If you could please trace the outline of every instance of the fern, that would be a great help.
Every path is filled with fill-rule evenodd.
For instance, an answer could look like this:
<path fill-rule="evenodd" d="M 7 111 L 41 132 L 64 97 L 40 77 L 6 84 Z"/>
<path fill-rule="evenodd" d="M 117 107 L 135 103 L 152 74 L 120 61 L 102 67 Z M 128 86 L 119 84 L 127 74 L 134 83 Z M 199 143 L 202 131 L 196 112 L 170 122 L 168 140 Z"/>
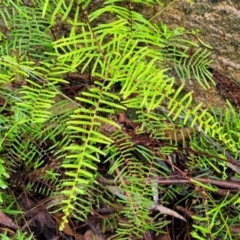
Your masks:
<path fill-rule="evenodd" d="M 225 208 L 232 205 L 237 205 L 237 194 L 220 202 L 215 198 L 217 187 L 197 181 L 197 177 L 210 177 L 214 174 L 221 179 L 227 179 L 229 169 L 233 170 L 238 178 L 237 163 L 239 156 L 239 113 L 229 104 L 228 110 L 206 109 L 194 102 L 192 93 L 183 89 L 189 79 L 207 89 L 213 82 L 208 68 L 211 61 L 207 50 L 184 38 L 187 33 L 182 27 L 171 31 L 165 24 L 154 24 L 134 9 L 135 3 L 146 8 L 161 1 L 143 1 L 139 0 L 128 2 L 111 0 L 105 1 L 104 5 L 94 10 L 92 1 L 33 1 L 27 6 L 21 1 L 15 2 L 7 0 L 0 15 L 7 30 L 1 34 L 0 81 L 1 124 L 0 129 L 1 142 L 0 163 L 0 200 L 15 199 L 9 192 L 3 190 L 8 187 L 16 186 L 38 198 L 49 197 L 52 201 L 49 210 L 64 214 L 59 225 L 61 231 L 71 218 L 83 222 L 101 206 L 111 206 L 116 213 L 103 219 L 103 225 L 110 224 L 118 239 L 141 238 L 150 231 L 159 234 L 163 233 L 171 222 L 167 218 L 168 214 L 185 221 L 176 211 L 172 209 L 179 197 L 184 201 L 184 193 L 191 192 L 187 195 L 197 203 L 192 234 L 196 239 L 226 237 L 230 237 L 229 225 L 236 223 L 236 217 L 225 215 Z M 77 83 L 85 86 L 73 96 L 63 92 L 63 85 L 71 86 L 67 79 L 68 73 L 76 73 L 77 76 L 88 75 L 88 78 L 77 78 Z M 158 184 L 161 177 L 169 182 L 174 176 L 183 178 L 194 186 L 195 190 L 183 184 L 179 188 L 172 183 L 168 188 Z M 70 29 L 63 36 L 56 37 L 53 30 L 63 23 Z M 132 129 L 115 117 L 124 114 L 131 116 Z M 109 166 L 102 173 L 99 169 L 100 165 Z M 164 211 L 157 212 L 159 204 Z M 222 227 L 218 230 L 217 225 L 223 223 Z M 186 167 L 190 172 L 184 172 Z"/>

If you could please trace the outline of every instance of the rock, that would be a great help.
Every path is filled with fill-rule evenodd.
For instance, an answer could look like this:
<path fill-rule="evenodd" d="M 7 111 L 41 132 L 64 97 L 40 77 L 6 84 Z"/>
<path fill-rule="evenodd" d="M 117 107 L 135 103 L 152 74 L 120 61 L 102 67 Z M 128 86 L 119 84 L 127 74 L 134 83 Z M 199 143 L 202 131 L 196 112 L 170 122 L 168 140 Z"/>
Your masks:
<path fill-rule="evenodd" d="M 159 15 L 155 18 L 155 22 L 163 21 L 165 23 L 171 28 L 178 27 L 176 26 L 183 27 L 190 31 L 196 29 L 200 30 L 199 36 L 204 42 L 212 47 L 212 57 L 214 60 L 212 67 L 225 74 L 234 80 L 240 82 L 240 0 L 192 0 L 192 4 L 187 0 L 178 0 L 171 5 Z M 173 1 L 171 0 L 163 0 L 164 6 L 154 10 L 156 12 L 160 11 Z"/>

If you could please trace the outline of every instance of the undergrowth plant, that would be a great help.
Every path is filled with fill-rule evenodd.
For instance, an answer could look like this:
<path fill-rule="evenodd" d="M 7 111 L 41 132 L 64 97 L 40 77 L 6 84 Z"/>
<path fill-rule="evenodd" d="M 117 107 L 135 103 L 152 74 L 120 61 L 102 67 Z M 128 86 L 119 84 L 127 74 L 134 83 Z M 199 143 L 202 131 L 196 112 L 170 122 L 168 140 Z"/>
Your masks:
<path fill-rule="evenodd" d="M 240 172 L 236 161 L 239 157 L 239 134 L 240 124 L 238 111 L 229 103 L 227 109 L 209 109 L 194 101 L 192 92 L 187 92 L 185 86 L 191 80 L 201 85 L 203 89 L 215 85 L 209 70 L 210 52 L 200 43 L 192 42 L 185 37 L 189 33 L 182 28 L 170 29 L 163 23 L 154 24 L 152 20 L 159 14 L 148 19 L 142 15 L 140 9 L 164 4 L 160 1 L 118 1 L 114 0 L 98 1 L 83 0 L 25 1 L 15 1 L 8 0 L 1 4 L 0 92 L 1 122 L 0 129 L 1 143 L 0 162 L 1 210 L 21 223 L 19 210 L 24 210 L 20 200 L 24 191 L 25 201 L 33 196 L 35 200 L 47 199 L 46 207 L 50 213 L 60 213 L 62 218 L 58 226 L 61 232 L 70 220 L 85 222 L 89 216 L 104 215 L 100 210 L 106 206 L 115 214 L 107 214 L 101 221 L 101 233 L 111 231 L 115 239 L 140 239 L 149 232 L 157 236 L 167 232 L 174 220 L 168 216 L 178 219 L 182 227 L 188 225 L 193 239 L 238 239 L 230 229 L 237 224 L 239 209 L 238 194 L 227 190 L 220 192 L 221 185 L 216 184 L 217 179 L 222 182 L 228 178 L 230 171 L 237 178 Z M 174 177 L 180 180 L 177 185 L 172 181 Z M 185 213 L 188 207 L 193 214 Z M 212 177 L 214 181 L 202 181 Z M 177 210 L 180 205 L 185 211 Z"/>

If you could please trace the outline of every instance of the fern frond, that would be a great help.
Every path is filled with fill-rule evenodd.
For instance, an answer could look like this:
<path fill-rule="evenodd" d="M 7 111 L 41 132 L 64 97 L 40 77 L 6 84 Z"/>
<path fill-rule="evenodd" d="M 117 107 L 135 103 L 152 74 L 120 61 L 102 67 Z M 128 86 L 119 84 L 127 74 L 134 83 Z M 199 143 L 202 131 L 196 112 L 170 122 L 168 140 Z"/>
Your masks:
<path fill-rule="evenodd" d="M 210 52 L 206 49 L 202 49 L 195 43 L 187 40 L 183 38 L 183 34 L 186 32 L 184 28 L 178 28 L 172 31 L 165 24 L 161 24 L 160 31 L 162 31 L 162 39 L 165 39 L 164 43 L 164 47 L 160 49 L 160 51 L 164 57 L 165 61 L 165 66 L 174 71 L 174 72 L 183 84 L 188 80 L 195 80 L 204 88 L 209 88 L 211 84 L 215 85 L 215 84 L 212 78 L 212 74 L 210 73 L 209 66 L 211 62 L 209 58 Z"/>
<path fill-rule="evenodd" d="M 28 57 L 38 59 L 46 59 L 43 54 L 46 49 L 50 50 L 52 47 L 52 42 L 47 30 L 46 27 L 48 25 L 48 21 L 45 19 L 41 19 L 41 8 L 33 8 L 25 6 L 21 6 L 17 11 L 13 7 L 11 10 L 16 12 L 6 13 L 5 17 L 7 17 L 7 19 L 12 25 L 8 27 L 12 30 L 7 34 L 7 38 L 3 40 L 4 45 L 1 45 L 1 51 L 2 55 L 8 54 L 11 55 L 16 54 L 19 56 L 27 55 Z M 9 12 L 9 8 L 5 10 Z M 2 17 L 4 16 L 2 13 Z"/>
<path fill-rule="evenodd" d="M 151 229 L 157 231 L 157 225 L 149 215 L 149 211 L 154 204 L 157 190 L 153 187 L 152 183 L 158 174 L 165 175 L 167 174 L 168 170 L 160 158 L 154 156 L 152 152 L 143 146 L 135 146 L 129 138 L 129 136 L 120 131 L 111 135 L 111 137 L 114 141 L 113 145 L 106 150 L 110 156 L 106 161 L 110 161 L 111 167 L 108 173 L 112 175 L 115 171 L 117 175 L 113 182 L 119 182 L 119 186 L 107 186 L 106 188 L 116 196 L 119 198 L 119 203 L 124 206 L 120 213 L 127 219 L 125 223 L 119 223 L 118 231 L 118 235 L 122 240 L 126 236 L 138 237 L 142 235 L 147 231 Z M 145 166 L 146 163 L 151 164 L 149 169 L 149 165 Z M 141 159 L 145 159 L 145 163 Z M 144 222 L 144 226 L 140 227 Z"/>
<path fill-rule="evenodd" d="M 64 213 L 62 228 L 67 221 L 67 218 L 71 213 L 79 219 L 85 217 L 89 210 L 85 207 L 85 212 L 83 211 L 81 215 L 74 213 L 78 210 L 73 206 L 82 206 L 83 196 L 87 194 L 87 190 L 93 183 L 95 177 L 96 167 L 96 163 L 100 161 L 98 155 L 105 155 L 104 151 L 101 149 L 99 144 L 109 145 L 112 141 L 109 137 L 100 132 L 101 125 L 104 123 L 108 124 L 110 123 L 118 127 L 114 122 L 104 118 L 103 114 L 111 112 L 114 113 L 115 109 L 124 109 L 120 104 L 115 104 L 114 101 L 115 96 L 104 91 L 104 83 L 97 83 L 102 88 L 91 88 L 87 91 L 82 93 L 82 97 L 78 97 L 75 99 L 81 102 L 82 107 L 74 111 L 74 114 L 70 115 L 71 120 L 67 122 L 67 128 L 72 139 L 79 139 L 80 144 L 72 143 L 64 148 L 63 150 L 68 152 L 68 154 L 65 158 L 61 166 L 66 169 L 65 173 L 67 177 L 62 183 L 62 193 L 65 197 L 62 203 L 63 204 L 62 208 Z M 85 104 L 89 107 L 84 108 Z"/>
<path fill-rule="evenodd" d="M 210 177 L 213 172 L 225 180 L 228 176 L 229 158 L 234 163 L 239 157 L 239 114 L 231 105 L 225 112 L 214 109 L 204 109 L 201 104 L 195 104 L 192 93 L 184 90 L 185 80 L 194 80 L 203 87 L 207 87 L 213 82 L 208 68 L 209 62 L 209 52 L 183 37 L 187 33 L 182 27 L 171 31 L 165 24 L 155 25 L 138 12 L 138 5 L 148 7 L 161 1 L 152 1 L 134 0 L 127 3 L 119 0 L 109 0 L 96 10 L 93 2 L 89 0 L 50 1 L 46 0 L 26 2 L 9 0 L 1 4 L 0 18 L 6 29 L 1 35 L 0 58 L 0 151 L 0 187 L 4 187 L 16 185 L 12 179 L 19 173 L 19 183 L 28 191 L 39 196 L 57 197 L 58 203 L 50 210 L 63 212 L 61 231 L 70 218 L 83 221 L 103 206 L 112 206 L 116 214 L 104 217 L 103 223 L 112 220 L 113 231 L 118 239 L 141 239 L 146 232 L 150 230 L 157 234 L 167 229 L 168 221 L 163 217 L 163 213 L 155 214 L 157 203 L 174 207 L 177 200 L 189 197 L 199 204 L 196 208 L 199 218 L 194 219 L 194 234 L 198 237 L 201 230 L 205 238 L 218 236 L 223 230 L 226 237 L 230 236 L 228 226 L 238 220 L 224 215 L 228 207 L 234 205 L 235 214 L 238 210 L 237 197 L 227 197 L 220 203 L 206 191 L 213 191 L 216 195 L 216 188 L 201 182 L 191 180 L 193 175 Z M 161 177 L 167 181 L 183 175 L 188 184 L 177 186 L 172 185 L 167 188 L 159 184 Z M 75 97 L 63 93 L 62 84 L 71 85 Z M 205 192 L 200 193 L 192 188 L 191 183 L 203 188 Z M 84 90 L 74 89 L 74 83 L 84 86 Z M 219 216 L 224 227 L 216 228 Z M 68 28 L 66 32 L 58 31 L 62 24 Z M 205 205 L 201 201 L 204 196 L 208 197 Z M 55 27 L 60 36 L 55 36 Z M 71 78 L 69 73 L 74 73 L 75 77 Z M 118 116 L 118 121 L 111 120 Z M 240 173 L 234 169 L 236 176 Z M 180 86 L 174 83 L 183 82 Z M 125 115 L 125 120 L 119 119 Z"/>
<path fill-rule="evenodd" d="M 80 6 L 85 10 L 87 6 L 91 3 L 91 0 L 80 0 L 76 3 L 74 0 L 70 0 L 67 4 L 65 0 L 54 0 L 50 5 L 49 0 L 45 0 L 45 1 L 42 7 L 42 15 L 45 16 L 45 14 L 50 14 L 51 16 L 50 23 L 52 27 L 56 22 L 57 17 L 60 16 L 61 16 L 61 21 L 63 21 L 69 18 L 69 16 L 72 10 L 75 10 L 76 7 Z"/>
<path fill-rule="evenodd" d="M 213 83 L 214 85 L 214 81 L 212 79 L 211 73 L 209 72 L 208 67 L 212 61 L 208 59 L 210 54 L 206 49 L 202 50 L 203 49 L 199 49 L 191 56 L 187 56 L 181 55 L 183 56 L 179 58 L 181 59 L 177 59 L 173 62 L 176 62 L 176 66 L 174 63 L 174 69 L 183 83 L 186 79 L 186 77 L 189 79 L 193 76 L 203 88 L 209 88 L 210 86 L 209 82 Z"/>

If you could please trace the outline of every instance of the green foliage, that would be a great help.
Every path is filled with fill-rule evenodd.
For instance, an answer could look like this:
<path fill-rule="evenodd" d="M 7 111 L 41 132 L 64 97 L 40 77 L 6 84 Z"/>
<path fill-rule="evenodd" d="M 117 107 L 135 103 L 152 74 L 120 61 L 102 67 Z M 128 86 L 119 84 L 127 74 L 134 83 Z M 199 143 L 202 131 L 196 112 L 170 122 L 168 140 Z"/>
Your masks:
<path fill-rule="evenodd" d="M 10 238 L 7 236 L 7 232 L 6 232 L 2 234 L 0 234 L 2 240 L 9 240 L 13 239 L 22 240 L 29 240 L 33 239 L 33 236 L 28 237 L 27 238 L 26 233 L 22 233 L 19 229 L 14 236 Z"/>
<path fill-rule="evenodd" d="M 206 194 L 206 200 L 204 204 L 205 212 L 206 210 L 207 217 L 193 216 L 193 218 L 198 224 L 193 225 L 194 229 L 191 234 L 195 239 L 216 239 L 220 235 L 224 239 L 235 239 L 233 234 L 231 234 L 230 227 L 235 225 L 238 217 L 233 215 L 230 219 L 226 214 L 228 212 L 227 208 L 230 206 L 233 207 L 235 201 L 240 198 L 238 193 L 233 197 L 229 199 L 228 194 L 223 200 L 219 201 L 214 200 L 211 196 Z M 203 208 L 200 205 L 199 208 Z"/>
<path fill-rule="evenodd" d="M 20 181 L 25 191 L 60 200 L 52 202 L 50 211 L 63 213 L 60 231 L 71 218 L 84 222 L 96 206 L 120 204 L 122 208 L 118 213 L 103 220 L 103 232 L 105 225 L 111 225 L 118 239 L 141 238 L 149 230 L 161 235 L 169 223 L 164 216 L 178 213 L 165 213 L 166 208 L 156 208 L 171 205 L 181 193 L 190 191 L 189 196 L 197 201 L 192 234 L 195 239 L 232 239 L 229 226 L 236 223 L 236 215 L 226 216 L 224 212 L 228 206 L 236 204 L 238 194 L 231 196 L 226 196 L 222 202 L 213 198 L 217 188 L 193 179 L 202 176 L 211 177 L 213 172 L 221 179 L 226 179 L 229 166 L 229 157 L 232 161 L 239 158 L 239 114 L 230 104 L 227 110 L 206 109 L 194 102 L 192 93 L 185 91 L 184 87 L 190 79 L 204 88 L 208 88 L 213 82 L 208 68 L 210 63 L 209 52 L 183 37 L 187 32 L 182 28 L 171 30 L 164 24 L 154 24 L 137 11 L 134 4 L 145 7 L 162 3 L 158 1 L 131 1 L 130 6 L 123 1 L 109 0 L 95 10 L 91 1 L 84 0 L 76 1 L 33 1 L 27 6 L 21 1 L 15 2 L 8 0 L 1 13 L 1 20 L 7 32 L 1 33 L 0 81 L 1 113 L 0 139 L 1 143 L 0 162 L 0 184 L 3 204 L 11 193 L 3 189 L 14 186 Z M 83 83 L 84 88 L 73 96 L 64 93 L 63 86 L 70 85 L 66 75 L 70 73 L 89 76 L 91 81 Z M 167 188 L 155 181 L 161 176 L 167 179 L 176 172 L 180 173 L 194 185 L 198 192 L 185 185 L 180 188 L 172 185 Z M 133 132 L 125 130 L 113 117 L 124 112 L 128 115 L 132 112 L 135 116 L 130 120 L 138 126 Z M 186 147 L 189 151 L 185 158 L 186 165 L 194 174 L 184 175 L 173 160 L 177 153 Z M 110 167 L 107 172 L 111 185 L 98 180 L 105 177 L 99 170 L 99 165 L 103 163 Z M 66 33 L 53 32 L 65 25 Z M 154 140 L 154 144 L 146 143 L 145 138 Z M 159 209 L 160 213 L 151 214 Z M 203 195 L 201 191 L 209 192 Z M 21 233 L 18 239 L 23 239 Z M 176 84 L 180 79 L 181 85 Z"/>

